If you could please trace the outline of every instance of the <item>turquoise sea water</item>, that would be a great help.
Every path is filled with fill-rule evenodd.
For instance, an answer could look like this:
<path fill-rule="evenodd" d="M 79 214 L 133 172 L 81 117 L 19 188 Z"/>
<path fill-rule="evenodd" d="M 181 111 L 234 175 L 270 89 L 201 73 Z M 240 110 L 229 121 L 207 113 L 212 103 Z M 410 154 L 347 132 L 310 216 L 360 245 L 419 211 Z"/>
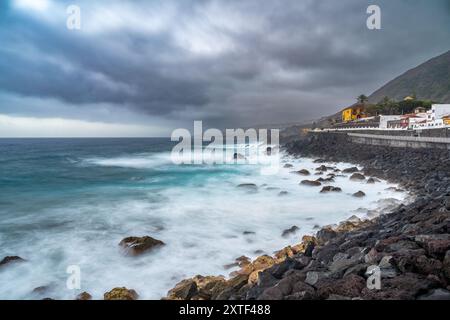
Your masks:
<path fill-rule="evenodd" d="M 258 249 L 270 254 L 284 246 L 298 242 L 302 235 L 311 233 L 319 226 L 336 223 L 354 214 L 365 216 L 371 210 L 385 205 L 381 199 L 392 198 L 403 201 L 405 194 L 385 190 L 391 185 L 384 182 L 373 185 L 349 181 L 347 177 L 339 177 L 334 185 L 342 187 L 344 192 L 340 194 L 319 194 L 319 189 L 298 185 L 302 178 L 290 171 L 305 168 L 312 171 L 318 166 L 309 159 L 283 158 L 281 166 L 287 162 L 295 165 L 293 169 L 281 168 L 276 176 L 262 176 L 258 165 L 174 165 L 170 159 L 170 151 L 174 144 L 167 139 L 0 139 L 0 257 L 17 254 L 28 261 L 0 268 L 0 299 L 40 299 L 46 297 L 61 299 L 73 299 L 79 292 L 87 291 L 100 300 L 105 292 L 120 285 L 135 289 L 143 299 L 159 299 L 181 279 L 198 274 L 226 275 L 233 270 L 225 270 L 223 266 L 244 254 L 254 258 Z M 148 235 L 166 242 L 166 246 L 141 257 L 125 257 L 117 245 L 125 237 Z M 81 290 L 68 289 L 66 268 L 75 264 L 81 268 Z M 282 231 L 294 225 L 300 227 L 299 232 L 287 238 L 281 237 Z M 236 186 L 242 183 L 255 183 L 259 189 L 254 193 Z M 361 189 L 368 194 L 365 199 L 353 199 L 350 194 Z M 43 286 L 47 289 L 33 293 L 34 288 Z M 279 197 L 280 191 L 288 191 L 287 195 Z M 349 164 L 336 164 L 341 169 Z"/>

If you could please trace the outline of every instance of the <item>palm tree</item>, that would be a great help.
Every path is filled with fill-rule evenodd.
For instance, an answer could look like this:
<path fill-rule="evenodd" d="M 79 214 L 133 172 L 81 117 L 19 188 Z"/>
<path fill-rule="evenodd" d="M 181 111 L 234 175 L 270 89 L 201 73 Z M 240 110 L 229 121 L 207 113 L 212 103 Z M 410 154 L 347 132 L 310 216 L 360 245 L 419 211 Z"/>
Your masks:
<path fill-rule="evenodd" d="M 358 103 L 365 104 L 367 101 L 368 103 L 368 97 L 366 95 L 362 94 L 361 95 L 357 97 L 357 99 Z"/>

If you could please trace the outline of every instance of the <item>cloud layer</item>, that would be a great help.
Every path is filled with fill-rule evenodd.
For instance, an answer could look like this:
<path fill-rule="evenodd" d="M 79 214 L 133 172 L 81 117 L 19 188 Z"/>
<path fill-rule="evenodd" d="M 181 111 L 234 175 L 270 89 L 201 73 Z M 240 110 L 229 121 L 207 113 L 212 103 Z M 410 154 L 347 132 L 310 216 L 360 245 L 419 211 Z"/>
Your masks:
<path fill-rule="evenodd" d="M 66 25 L 66 8 L 73 1 L 32 0 L 13 0 L 0 3 L 0 113 L 12 116 L 49 117 L 155 126 L 187 126 L 194 120 L 204 120 L 208 126 L 225 127 L 248 126 L 264 123 L 297 122 L 327 114 L 352 101 L 360 93 L 369 94 L 394 76 L 450 48 L 450 9 L 447 1 L 405 1 L 377 1 L 382 11 L 382 30 L 372 32 L 366 28 L 366 9 L 371 2 L 358 0 L 307 0 L 261 1 L 257 0 L 137 1 L 75 1 L 81 8 L 82 19 L 81 30 L 67 30 Z"/>

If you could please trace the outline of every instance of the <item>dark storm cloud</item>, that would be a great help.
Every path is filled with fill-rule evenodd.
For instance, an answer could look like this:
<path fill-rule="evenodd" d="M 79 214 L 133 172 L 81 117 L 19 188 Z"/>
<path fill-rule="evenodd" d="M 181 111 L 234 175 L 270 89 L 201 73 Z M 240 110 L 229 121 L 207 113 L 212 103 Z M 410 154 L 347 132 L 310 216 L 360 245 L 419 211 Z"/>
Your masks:
<path fill-rule="evenodd" d="M 443 0 L 427 1 L 376 1 L 382 10 L 382 31 L 371 31 L 366 28 L 367 7 L 372 1 L 351 0 L 337 1 L 332 0 L 238 1 L 163 1 L 159 2 L 78 1 L 82 11 L 82 31 L 69 31 L 65 27 L 65 1 L 54 2 L 45 12 L 35 13 L 16 8 L 11 1 L 0 7 L 0 91 L 26 97 L 52 98 L 80 109 L 80 113 L 87 112 L 82 106 L 99 104 L 117 107 L 150 116 L 156 115 L 175 120 L 204 120 L 215 126 L 244 125 L 298 121 L 331 113 L 361 93 L 369 94 L 391 78 L 433 56 L 450 49 L 450 13 L 448 2 Z"/>

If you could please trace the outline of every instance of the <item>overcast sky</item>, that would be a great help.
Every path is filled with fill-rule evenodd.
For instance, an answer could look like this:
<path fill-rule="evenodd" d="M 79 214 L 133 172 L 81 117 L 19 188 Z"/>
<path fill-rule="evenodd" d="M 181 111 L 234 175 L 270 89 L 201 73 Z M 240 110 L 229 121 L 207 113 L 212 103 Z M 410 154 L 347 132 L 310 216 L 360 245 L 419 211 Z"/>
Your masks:
<path fill-rule="evenodd" d="M 173 129 L 181 127 L 191 128 L 193 120 L 204 120 L 205 126 L 223 128 L 304 121 L 332 113 L 354 102 L 356 96 L 363 93 L 367 95 L 406 70 L 450 49 L 450 0 L 395 0 L 377 1 L 355 0 L 173 0 L 147 1 L 85 0 L 0 0 L 0 136 L 168 136 Z M 380 5 L 382 15 L 382 30 L 368 30 L 366 26 L 367 8 L 371 4 Z M 81 8 L 81 30 L 70 30 L 66 28 L 67 8 L 72 3 Z"/>

